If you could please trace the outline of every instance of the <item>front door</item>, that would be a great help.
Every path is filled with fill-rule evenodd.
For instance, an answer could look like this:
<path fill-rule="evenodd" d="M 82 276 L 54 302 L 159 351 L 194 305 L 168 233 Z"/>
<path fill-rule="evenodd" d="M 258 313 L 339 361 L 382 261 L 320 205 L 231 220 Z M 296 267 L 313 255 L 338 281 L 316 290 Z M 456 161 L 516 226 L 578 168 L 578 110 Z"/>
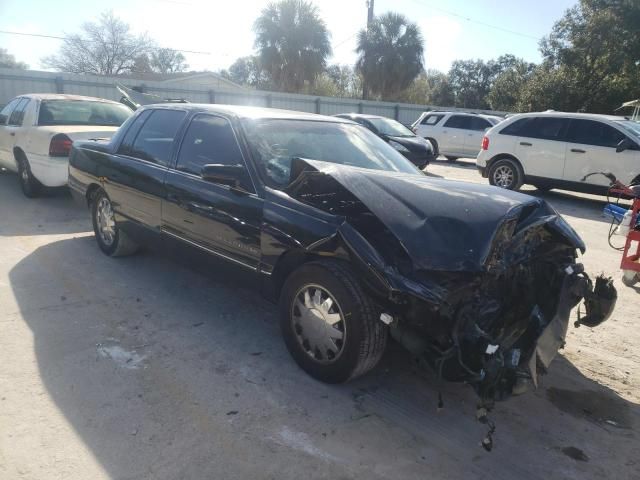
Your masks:
<path fill-rule="evenodd" d="M 7 126 L 8 121 L 11 114 L 17 105 L 22 99 L 20 98 L 15 98 L 4 107 L 0 112 L 0 167 L 9 168 L 9 162 L 13 163 L 13 152 L 14 136 L 11 131 Z"/>
<path fill-rule="evenodd" d="M 640 150 L 625 150 L 621 152 L 616 152 L 616 148 L 619 142 L 626 138 L 625 134 L 613 127 L 600 121 L 581 119 L 572 119 L 568 130 L 564 179 L 568 181 L 579 182 L 588 174 L 594 172 L 611 172 L 624 183 L 629 183 L 640 171 Z M 608 186 L 610 181 L 602 175 L 594 175 L 587 178 L 585 182 L 593 185 Z"/>
<path fill-rule="evenodd" d="M 164 233 L 217 255 L 256 270 L 260 260 L 260 233 L 262 220 L 263 200 L 256 195 L 254 186 L 248 173 L 240 180 L 238 189 L 201 178 L 202 166 L 211 164 L 247 166 L 229 119 L 216 115 L 201 113 L 193 117 L 185 133 L 177 158 L 175 168 L 168 171 L 166 179 L 166 196 L 162 210 Z"/>

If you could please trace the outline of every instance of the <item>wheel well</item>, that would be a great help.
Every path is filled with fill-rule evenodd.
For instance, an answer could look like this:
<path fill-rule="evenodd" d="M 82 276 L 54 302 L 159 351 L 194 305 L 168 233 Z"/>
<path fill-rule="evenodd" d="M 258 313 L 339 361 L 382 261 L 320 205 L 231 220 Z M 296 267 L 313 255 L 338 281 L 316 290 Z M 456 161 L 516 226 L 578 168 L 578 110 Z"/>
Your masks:
<path fill-rule="evenodd" d="M 87 201 L 87 205 L 90 206 L 98 191 L 101 190 L 101 186 L 97 184 L 93 183 L 87 189 L 85 196 Z"/>
<path fill-rule="evenodd" d="M 525 174 L 524 169 L 521 163 L 517 158 L 512 155 L 508 154 L 499 154 L 491 158 L 487 163 L 487 172 L 495 162 L 504 159 L 508 159 L 514 161 L 520 169 L 523 174 Z"/>
<path fill-rule="evenodd" d="M 635 185 L 640 185 L 640 175 L 639 173 L 630 183 L 630 184 Z"/>
<path fill-rule="evenodd" d="M 14 159 L 17 161 L 21 159 L 26 159 L 26 155 L 23 150 L 19 147 L 14 147 L 13 149 Z"/>

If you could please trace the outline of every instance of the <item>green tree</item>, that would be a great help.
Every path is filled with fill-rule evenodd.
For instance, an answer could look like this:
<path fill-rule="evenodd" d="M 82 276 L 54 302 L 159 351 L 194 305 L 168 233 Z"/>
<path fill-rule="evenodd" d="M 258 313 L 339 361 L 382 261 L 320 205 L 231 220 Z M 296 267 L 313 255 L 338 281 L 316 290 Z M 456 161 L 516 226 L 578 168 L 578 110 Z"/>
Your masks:
<path fill-rule="evenodd" d="M 493 81 L 486 99 L 491 109 L 503 111 L 515 111 L 519 110 L 519 101 L 524 87 L 535 70 L 536 65 L 514 57 L 508 62 L 503 62 L 500 66 L 501 72 L 497 75 Z M 504 56 L 503 59 L 508 56 Z"/>
<path fill-rule="evenodd" d="M 186 62 L 185 56 L 181 52 L 168 48 L 157 48 L 152 50 L 149 56 L 149 63 L 152 71 L 163 74 L 183 72 L 188 69 L 189 66 Z"/>
<path fill-rule="evenodd" d="M 282 0 L 276 3 L 270 3 L 261 13 L 253 25 L 256 36 L 255 44 L 261 66 L 269 75 L 275 88 L 288 92 L 300 92 L 305 85 L 312 85 L 325 68 L 327 59 L 331 55 L 330 36 L 325 24 L 319 15 L 318 10 L 312 3 L 304 0 Z"/>
<path fill-rule="evenodd" d="M 405 16 L 390 12 L 376 17 L 368 29 L 359 31 L 356 51 L 358 55 L 356 68 L 362 74 L 368 91 L 383 99 L 393 99 L 406 89 L 423 70 L 423 37 L 417 24 L 410 22 Z M 365 98 L 369 92 L 364 92 Z"/>
<path fill-rule="evenodd" d="M 357 98 L 361 95 L 362 89 L 362 78 L 358 72 L 356 72 L 354 68 L 349 65 L 341 65 L 335 64 L 328 67 L 327 66 L 326 73 L 336 86 L 337 94 L 336 96 L 348 98 Z"/>
<path fill-rule="evenodd" d="M 543 39 L 540 49 L 544 59 L 543 64 L 523 93 L 523 102 L 529 101 L 539 104 L 544 101 L 544 108 L 589 111 L 599 113 L 610 112 L 624 101 L 640 96 L 640 3 L 636 0 L 581 0 L 578 5 L 568 10 L 554 26 L 550 35 Z M 553 89 L 565 85 L 571 86 L 566 96 L 560 96 Z M 537 99 L 533 98 L 536 93 L 542 96 Z"/>
<path fill-rule="evenodd" d="M 228 69 L 218 72 L 224 77 L 236 83 L 262 89 L 267 89 L 272 88 L 271 80 L 267 72 L 261 68 L 260 63 L 258 58 L 254 56 L 239 57 Z"/>
<path fill-rule="evenodd" d="M 429 105 L 446 107 L 454 104 L 454 96 L 446 74 L 436 70 L 427 70 L 419 75 L 410 86 L 401 93 L 397 99 L 404 102 L 409 103 Z"/>
<path fill-rule="evenodd" d="M 0 68 L 6 68 L 27 69 L 28 65 L 23 62 L 16 61 L 14 55 L 9 54 L 7 50 L 3 48 L 0 48 Z"/>

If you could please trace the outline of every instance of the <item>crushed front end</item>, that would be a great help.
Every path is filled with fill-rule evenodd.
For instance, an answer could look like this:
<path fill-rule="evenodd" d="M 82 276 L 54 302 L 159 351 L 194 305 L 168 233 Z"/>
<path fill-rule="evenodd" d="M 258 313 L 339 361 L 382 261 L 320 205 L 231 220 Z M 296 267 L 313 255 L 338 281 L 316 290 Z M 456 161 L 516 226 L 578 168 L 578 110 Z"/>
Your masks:
<path fill-rule="evenodd" d="M 417 272 L 417 279 L 422 285 L 437 284 L 444 293 L 436 303 L 412 297 L 391 330 L 391 335 L 432 367 L 440 378 L 450 381 L 462 381 L 471 385 L 481 398 L 482 404 L 490 407 L 493 402 L 523 392 L 538 382 L 538 376 L 545 373 L 558 350 L 563 347 L 572 309 L 584 300 L 586 315 L 575 323 L 595 326 L 608 319 L 615 305 L 617 294 L 610 279 L 599 277 L 593 282 L 576 261 L 577 251 L 583 247 L 577 236 L 563 220 L 544 203 L 527 208 L 515 209 L 496 231 L 492 247 L 481 272 Z"/>

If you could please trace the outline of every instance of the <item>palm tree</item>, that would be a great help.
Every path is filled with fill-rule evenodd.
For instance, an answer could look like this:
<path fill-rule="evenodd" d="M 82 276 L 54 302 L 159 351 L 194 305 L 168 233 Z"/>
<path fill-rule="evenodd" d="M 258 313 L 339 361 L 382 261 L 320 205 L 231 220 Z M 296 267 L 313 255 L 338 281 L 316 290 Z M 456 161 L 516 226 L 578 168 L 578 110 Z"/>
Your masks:
<path fill-rule="evenodd" d="M 389 12 L 376 18 L 367 29 L 359 31 L 356 51 L 358 55 L 356 67 L 364 79 L 368 90 L 384 99 L 392 99 L 411 84 L 416 77 L 423 71 L 423 38 L 419 28 L 415 23 L 409 22 L 405 15 Z M 367 95 L 366 91 L 362 94 Z"/>
<path fill-rule="evenodd" d="M 274 85 L 282 91 L 293 92 L 300 92 L 306 84 L 313 84 L 318 76 L 325 69 L 327 57 L 331 55 L 330 35 L 323 20 L 319 17 L 318 10 L 311 2 L 300 0 L 282 0 L 265 7 L 253 25 L 256 36 L 255 44 L 262 68 L 268 72 Z"/>

